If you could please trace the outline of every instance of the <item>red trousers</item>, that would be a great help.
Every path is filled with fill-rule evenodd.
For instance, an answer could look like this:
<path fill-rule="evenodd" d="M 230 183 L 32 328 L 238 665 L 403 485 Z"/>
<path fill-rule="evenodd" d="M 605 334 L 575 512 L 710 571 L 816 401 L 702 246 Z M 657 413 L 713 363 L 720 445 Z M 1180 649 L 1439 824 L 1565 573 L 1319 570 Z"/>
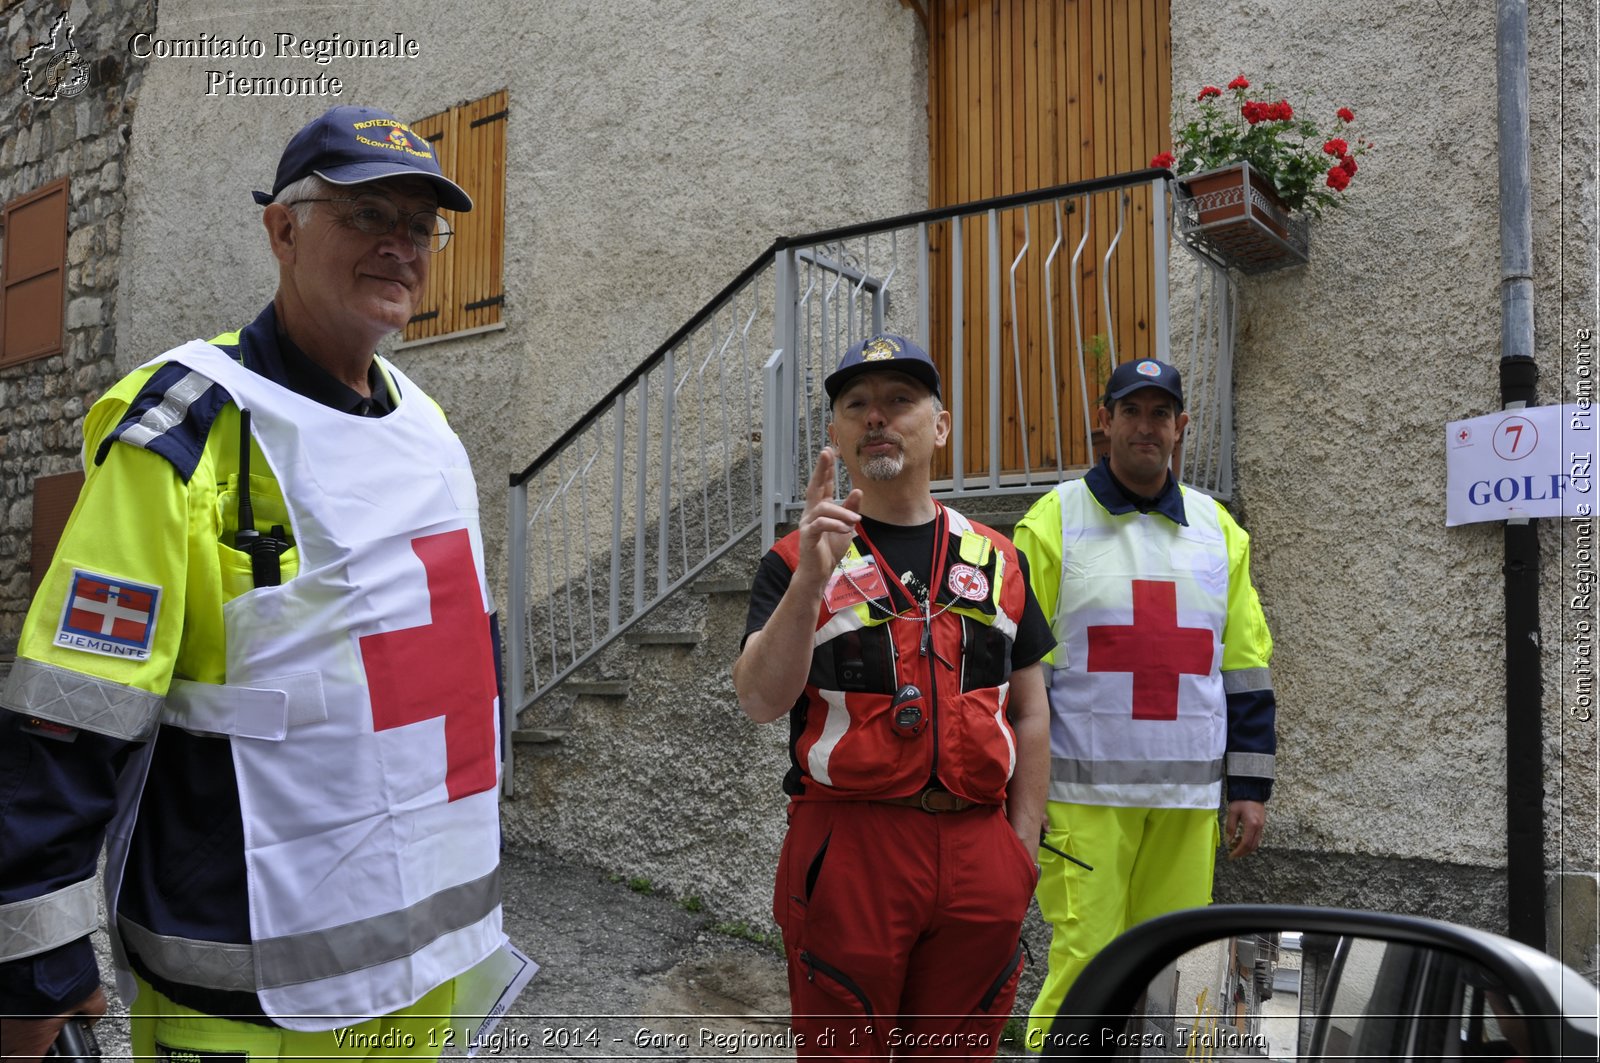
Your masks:
<path fill-rule="evenodd" d="M 999 807 L 981 807 L 958 813 L 930 814 L 915 808 L 872 802 L 792 802 L 777 878 L 774 907 L 787 952 L 793 1026 L 800 1056 L 855 1059 L 932 1056 L 986 1059 L 995 1056 L 1022 968 L 1020 926 L 1037 881 L 1034 859 L 1015 835 Z"/>

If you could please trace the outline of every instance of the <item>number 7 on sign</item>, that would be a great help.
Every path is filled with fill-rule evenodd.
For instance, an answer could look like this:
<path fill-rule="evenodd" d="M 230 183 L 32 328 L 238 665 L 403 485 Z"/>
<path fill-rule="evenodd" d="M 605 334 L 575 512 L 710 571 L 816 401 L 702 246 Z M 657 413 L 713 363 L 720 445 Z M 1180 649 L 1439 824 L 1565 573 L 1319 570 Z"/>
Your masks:
<path fill-rule="evenodd" d="M 1522 458 L 1533 452 L 1538 443 L 1538 431 L 1533 422 L 1522 416 L 1511 416 L 1501 421 L 1492 436 L 1493 450 L 1503 460 L 1514 460 Z"/>

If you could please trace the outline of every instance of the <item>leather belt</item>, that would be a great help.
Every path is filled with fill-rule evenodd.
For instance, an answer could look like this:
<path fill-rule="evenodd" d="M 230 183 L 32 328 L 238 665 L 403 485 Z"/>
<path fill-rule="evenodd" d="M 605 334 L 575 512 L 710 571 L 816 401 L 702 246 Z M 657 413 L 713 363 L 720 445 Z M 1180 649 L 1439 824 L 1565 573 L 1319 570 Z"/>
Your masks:
<path fill-rule="evenodd" d="M 928 787 L 918 793 L 901 797 L 876 799 L 881 803 L 916 808 L 929 813 L 949 813 L 962 812 L 978 806 L 978 803 L 958 796 L 946 790 L 936 787 Z"/>

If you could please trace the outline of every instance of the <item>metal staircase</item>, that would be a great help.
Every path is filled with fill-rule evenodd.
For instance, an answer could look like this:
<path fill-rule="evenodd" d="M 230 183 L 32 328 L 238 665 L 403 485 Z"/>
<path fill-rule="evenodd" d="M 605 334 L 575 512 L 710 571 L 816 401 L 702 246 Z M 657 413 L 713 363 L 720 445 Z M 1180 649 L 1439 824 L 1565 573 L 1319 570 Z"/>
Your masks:
<path fill-rule="evenodd" d="M 1149 355 L 1173 361 L 1184 371 L 1191 423 L 1181 456 L 1183 481 L 1224 499 L 1231 494 L 1231 362 L 1236 300 L 1226 269 L 1187 248 L 1175 263 L 1169 255 L 1174 203 L 1166 171 L 1143 171 L 776 241 L 511 482 L 509 627 L 505 734 L 515 733 L 519 717 L 683 588 L 749 587 L 738 579 L 704 580 L 710 568 L 759 531 L 763 548 L 802 507 L 805 481 L 825 436 L 827 407 L 821 383 L 846 346 L 884 330 L 916 338 L 945 368 L 945 401 L 955 415 L 947 462 L 935 471 L 935 494 L 953 501 L 1015 497 L 1019 508 L 1060 480 L 1082 474 L 1093 460 L 1092 405 L 1107 372 L 1120 361 Z M 584 693 L 625 697 L 627 686 L 602 675 Z M 671 643 L 699 637 L 687 629 L 656 631 L 647 641 Z M 510 793 L 512 742 L 503 775 Z"/>

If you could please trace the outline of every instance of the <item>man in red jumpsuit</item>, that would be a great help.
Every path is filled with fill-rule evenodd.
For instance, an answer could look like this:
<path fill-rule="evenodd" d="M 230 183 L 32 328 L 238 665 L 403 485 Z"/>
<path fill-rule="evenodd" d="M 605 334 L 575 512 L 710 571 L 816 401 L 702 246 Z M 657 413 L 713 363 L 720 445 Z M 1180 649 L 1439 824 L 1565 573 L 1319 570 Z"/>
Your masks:
<path fill-rule="evenodd" d="M 754 580 L 746 639 L 733 675 L 742 710 L 760 723 L 790 717 L 789 827 L 778 870 L 773 914 L 783 930 L 798 1054 L 860 1059 L 930 1055 L 986 1058 L 995 1055 L 1021 970 L 1020 926 L 1037 876 L 1035 861 L 1048 781 L 1048 707 L 1039 664 L 1054 640 L 1031 591 L 1021 557 L 1008 539 L 937 502 L 929 493 L 932 456 L 951 430 L 937 371 L 922 349 L 903 337 L 880 334 L 850 348 L 824 384 L 833 406 L 829 440 L 813 470 L 798 528 L 767 553 Z M 840 502 L 834 492 L 836 462 L 842 462 L 855 488 Z"/>

